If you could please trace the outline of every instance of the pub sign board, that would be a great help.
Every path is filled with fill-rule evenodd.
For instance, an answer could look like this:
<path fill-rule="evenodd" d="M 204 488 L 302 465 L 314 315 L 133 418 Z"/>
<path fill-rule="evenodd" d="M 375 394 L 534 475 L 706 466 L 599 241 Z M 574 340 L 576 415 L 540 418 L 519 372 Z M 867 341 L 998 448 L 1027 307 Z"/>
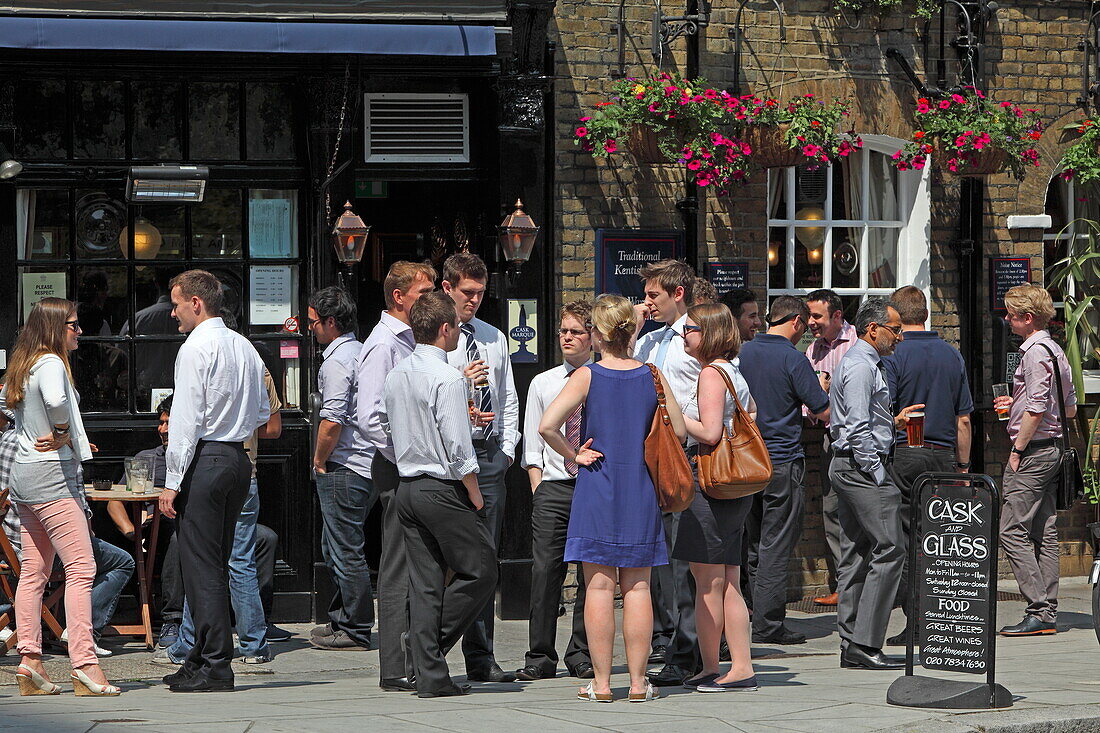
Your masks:
<path fill-rule="evenodd" d="M 596 229 L 596 273 L 595 284 L 596 294 L 616 294 L 625 296 L 633 303 L 640 303 L 644 298 L 644 286 L 638 275 L 639 270 L 645 265 L 669 258 L 682 259 L 684 255 L 684 243 L 683 232 L 673 230 L 619 229 Z"/>
<path fill-rule="evenodd" d="M 1004 296 L 1010 288 L 1020 285 L 1026 285 L 1032 283 L 1031 259 L 1027 257 L 992 257 L 990 261 L 990 286 L 991 310 L 996 313 L 1005 313 Z"/>
<path fill-rule="evenodd" d="M 736 288 L 744 289 L 748 287 L 749 271 L 750 266 L 748 262 L 707 262 L 706 267 L 706 277 L 714 286 L 718 294 L 722 295 Z"/>

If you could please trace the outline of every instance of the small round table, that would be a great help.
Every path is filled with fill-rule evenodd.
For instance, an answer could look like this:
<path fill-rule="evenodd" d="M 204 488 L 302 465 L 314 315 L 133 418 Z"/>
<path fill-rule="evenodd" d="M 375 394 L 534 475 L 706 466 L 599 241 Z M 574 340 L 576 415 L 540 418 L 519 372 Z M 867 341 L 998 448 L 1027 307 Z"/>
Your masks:
<path fill-rule="evenodd" d="M 86 496 L 89 501 L 119 501 L 125 504 L 130 513 L 134 528 L 134 549 L 135 563 L 139 586 L 139 601 L 141 612 L 142 623 L 129 625 L 108 625 L 105 630 L 121 635 L 144 637 L 147 649 L 153 649 L 154 645 L 151 614 L 151 590 L 155 564 L 160 519 L 159 500 L 161 489 L 146 493 L 138 493 L 127 491 L 123 485 L 114 485 L 108 490 L 94 490 L 91 484 L 85 484 Z M 143 505 L 152 502 L 152 520 L 150 532 L 150 551 L 148 557 L 143 545 L 143 525 L 141 513 Z"/>

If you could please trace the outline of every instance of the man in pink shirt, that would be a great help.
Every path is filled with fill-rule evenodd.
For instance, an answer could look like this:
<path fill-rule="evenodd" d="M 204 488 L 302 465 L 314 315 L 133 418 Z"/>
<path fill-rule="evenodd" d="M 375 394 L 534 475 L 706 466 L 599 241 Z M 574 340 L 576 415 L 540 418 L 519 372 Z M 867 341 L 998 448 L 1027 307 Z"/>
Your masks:
<path fill-rule="evenodd" d="M 1059 470 L 1064 419 L 1075 418 L 1077 402 L 1068 362 L 1062 350 L 1045 329 L 1055 312 L 1050 294 L 1043 288 L 1031 284 L 1011 288 L 1005 295 L 1006 321 L 1013 333 L 1022 338 L 1020 363 L 1013 376 L 1012 396 L 995 398 L 994 408 L 1010 410 L 1006 429 L 1013 444 L 1003 480 L 1004 501 L 1000 527 L 1001 543 L 1020 588 L 1028 603 L 1024 619 L 1019 624 L 1002 628 L 999 633 L 1006 636 L 1056 635 L 1057 599 L 1059 579 L 1059 548 L 1056 524 L 1055 487 Z M 1055 368 L 1060 376 L 1066 415 L 1060 414 Z"/>
<path fill-rule="evenodd" d="M 806 355 L 822 382 L 822 387 L 828 391 L 829 380 L 843 356 L 857 339 L 856 329 L 844 319 L 843 306 L 840 298 L 833 290 L 821 289 L 810 293 L 806 298 L 810 313 L 809 329 L 816 339 L 807 350 Z M 819 605 L 836 606 L 838 598 L 836 591 L 837 583 L 836 569 L 840 558 L 840 526 L 838 514 L 838 498 L 832 488 L 829 476 L 829 465 L 831 458 L 831 446 L 827 430 L 824 437 L 821 467 L 822 504 L 823 524 L 829 552 L 827 558 L 830 594 L 813 600 Z"/>

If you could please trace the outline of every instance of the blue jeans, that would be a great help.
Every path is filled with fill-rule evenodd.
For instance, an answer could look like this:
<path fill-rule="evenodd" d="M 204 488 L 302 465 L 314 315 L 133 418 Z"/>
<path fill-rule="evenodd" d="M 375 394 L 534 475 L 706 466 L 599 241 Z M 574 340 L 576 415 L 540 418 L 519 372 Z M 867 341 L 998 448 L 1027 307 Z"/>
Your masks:
<path fill-rule="evenodd" d="M 267 625 L 260 598 L 255 556 L 256 540 L 256 529 L 259 507 L 258 484 L 253 476 L 235 528 L 233 544 L 229 561 L 229 588 L 241 656 L 268 656 L 269 651 L 266 635 Z M 183 661 L 189 654 L 194 643 L 194 625 L 188 601 L 185 597 L 183 618 L 177 642 L 168 650 L 170 659 Z"/>
<path fill-rule="evenodd" d="M 130 553 L 98 538 L 92 537 L 92 547 L 96 570 L 92 588 L 92 613 L 93 629 L 98 633 L 109 623 L 114 613 L 122 590 L 133 574 L 136 564 Z"/>

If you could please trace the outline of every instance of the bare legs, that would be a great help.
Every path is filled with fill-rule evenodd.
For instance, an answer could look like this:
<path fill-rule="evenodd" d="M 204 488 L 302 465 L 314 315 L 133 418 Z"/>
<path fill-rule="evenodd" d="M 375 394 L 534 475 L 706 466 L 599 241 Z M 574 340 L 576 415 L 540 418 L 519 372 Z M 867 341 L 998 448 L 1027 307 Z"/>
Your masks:
<path fill-rule="evenodd" d="M 621 587 L 623 599 L 623 634 L 630 677 L 630 693 L 644 693 L 648 687 L 645 673 L 651 642 L 653 622 L 649 582 L 651 568 L 618 568 L 590 563 L 582 563 L 586 586 L 586 596 L 584 614 L 585 626 L 594 672 L 593 691 L 597 693 L 609 693 L 614 639 L 616 629 L 614 599 L 616 583 Z"/>
<path fill-rule="evenodd" d="M 716 680 L 720 683 L 735 682 L 749 677 L 753 674 L 750 646 L 750 627 L 748 611 L 739 587 L 739 566 L 696 563 L 690 563 L 690 568 L 696 583 L 696 622 L 699 645 L 703 668 L 699 676 L 719 673 L 719 646 L 724 632 L 730 652 L 732 663 L 729 671 Z"/>

